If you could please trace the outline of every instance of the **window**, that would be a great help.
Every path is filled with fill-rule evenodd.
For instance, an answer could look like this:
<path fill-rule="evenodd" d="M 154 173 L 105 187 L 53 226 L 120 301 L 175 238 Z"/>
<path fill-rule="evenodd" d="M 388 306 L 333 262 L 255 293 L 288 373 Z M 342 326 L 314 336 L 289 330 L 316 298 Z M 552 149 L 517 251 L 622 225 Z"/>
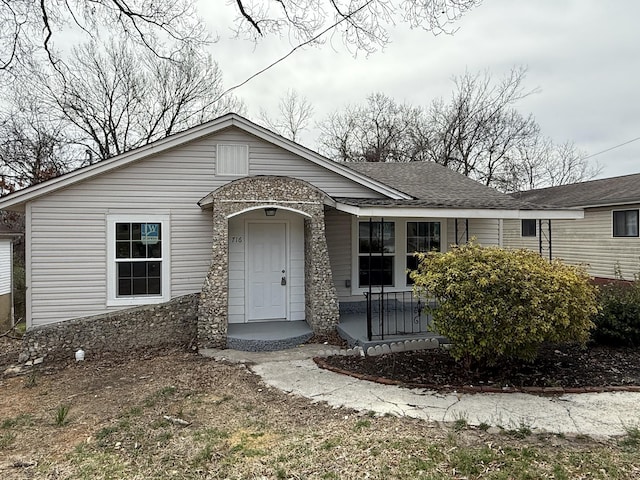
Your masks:
<path fill-rule="evenodd" d="M 418 266 L 418 260 L 413 253 L 420 252 L 441 251 L 440 222 L 407 222 L 406 253 L 407 253 L 406 266 L 407 270 L 416 270 Z M 407 272 L 406 281 L 406 285 L 412 285 L 413 281 Z"/>
<path fill-rule="evenodd" d="M 358 267 L 359 287 L 374 286 L 394 286 L 395 227 L 395 222 L 359 222 L 358 229 L 358 248 L 359 262 Z"/>
<path fill-rule="evenodd" d="M 247 176 L 249 172 L 248 149 L 248 145 L 236 144 L 230 144 L 226 145 L 222 144 L 217 144 L 217 168 L 216 172 L 218 175 L 239 176 Z"/>
<path fill-rule="evenodd" d="M 521 219 L 521 237 L 537 237 L 537 227 L 535 219 Z"/>
<path fill-rule="evenodd" d="M 168 247 L 168 216 L 117 216 L 108 216 L 108 253 L 109 259 L 108 272 L 108 305 L 132 305 L 163 302 L 169 300 Z"/>
<path fill-rule="evenodd" d="M 613 211 L 613 237 L 639 237 L 639 210 L 625 210 L 623 211 Z"/>

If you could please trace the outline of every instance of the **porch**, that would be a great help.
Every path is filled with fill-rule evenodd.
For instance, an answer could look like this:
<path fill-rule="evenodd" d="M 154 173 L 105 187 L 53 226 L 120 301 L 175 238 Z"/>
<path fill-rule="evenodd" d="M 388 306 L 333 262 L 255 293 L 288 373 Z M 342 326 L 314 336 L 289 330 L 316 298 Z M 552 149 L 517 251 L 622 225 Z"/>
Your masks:
<path fill-rule="evenodd" d="M 367 294 L 361 302 L 345 302 L 340 305 L 340 320 L 337 326 L 337 332 L 351 347 L 360 346 L 366 351 L 371 346 L 414 340 L 436 338 L 442 343 L 445 339 L 433 330 L 431 315 L 428 314 L 424 300 L 414 297 L 411 291 L 401 292 L 380 292 Z M 280 321 L 233 323 L 228 324 L 227 341 L 227 348 L 245 351 L 272 351 L 288 349 L 304 343 L 313 336 L 313 332 L 307 322 L 303 321 Z"/>
<path fill-rule="evenodd" d="M 365 351 L 372 346 L 412 340 L 436 338 L 443 341 L 443 337 L 436 333 L 432 324 L 432 317 L 428 312 L 427 305 L 424 300 L 414 296 L 412 291 L 401 291 L 397 292 L 373 292 L 365 294 L 365 300 L 358 302 L 346 302 L 340 304 L 340 321 L 337 327 L 338 334 L 352 346 L 361 346 Z"/>

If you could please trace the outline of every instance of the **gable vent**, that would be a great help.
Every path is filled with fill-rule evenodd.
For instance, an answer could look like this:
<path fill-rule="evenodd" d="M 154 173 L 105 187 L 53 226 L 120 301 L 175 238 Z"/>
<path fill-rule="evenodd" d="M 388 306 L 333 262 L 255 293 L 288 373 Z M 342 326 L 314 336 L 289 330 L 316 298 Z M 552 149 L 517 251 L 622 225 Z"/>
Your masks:
<path fill-rule="evenodd" d="M 217 158 L 216 175 L 239 176 L 247 176 L 249 172 L 248 149 L 248 145 L 238 144 L 217 144 Z"/>

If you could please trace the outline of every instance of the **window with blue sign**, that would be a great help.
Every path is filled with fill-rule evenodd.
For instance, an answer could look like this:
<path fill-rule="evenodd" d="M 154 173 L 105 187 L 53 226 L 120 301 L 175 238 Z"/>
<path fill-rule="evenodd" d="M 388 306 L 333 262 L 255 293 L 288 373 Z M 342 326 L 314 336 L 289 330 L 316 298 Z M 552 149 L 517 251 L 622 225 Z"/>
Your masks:
<path fill-rule="evenodd" d="M 143 296 L 156 296 L 162 294 L 162 223 L 116 222 L 115 228 L 116 293 L 116 297 Z"/>

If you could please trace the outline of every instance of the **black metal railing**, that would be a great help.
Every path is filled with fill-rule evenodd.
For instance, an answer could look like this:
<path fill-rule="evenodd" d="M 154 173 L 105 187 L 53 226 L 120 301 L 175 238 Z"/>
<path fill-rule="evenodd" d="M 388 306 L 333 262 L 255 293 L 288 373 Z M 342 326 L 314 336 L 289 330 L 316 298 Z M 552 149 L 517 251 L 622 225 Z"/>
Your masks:
<path fill-rule="evenodd" d="M 415 296 L 412 291 L 392 292 L 365 292 L 367 311 L 367 334 L 368 340 L 382 340 L 397 336 L 408 336 L 431 332 L 431 316 L 428 311 L 426 301 Z"/>

